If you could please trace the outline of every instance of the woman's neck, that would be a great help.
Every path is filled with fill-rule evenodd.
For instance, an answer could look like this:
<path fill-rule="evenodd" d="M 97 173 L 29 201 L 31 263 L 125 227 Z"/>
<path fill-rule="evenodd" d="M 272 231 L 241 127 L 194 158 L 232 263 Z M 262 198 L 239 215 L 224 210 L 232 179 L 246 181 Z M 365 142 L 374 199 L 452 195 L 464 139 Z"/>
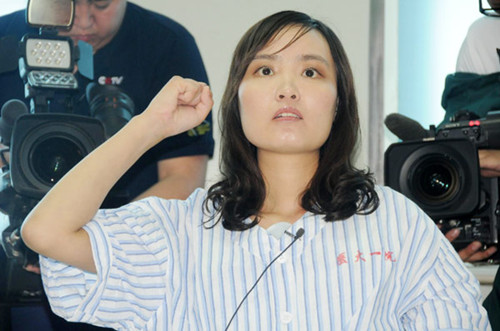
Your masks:
<path fill-rule="evenodd" d="M 304 192 L 309 185 L 310 181 L 317 169 L 319 157 L 318 153 L 294 155 L 259 153 L 258 158 L 259 162 L 259 166 L 266 184 L 266 196 L 263 207 L 260 214 L 260 226 L 266 228 L 275 223 L 282 222 L 286 222 L 293 223 L 301 217 L 305 212 L 301 205 L 301 199 Z"/>

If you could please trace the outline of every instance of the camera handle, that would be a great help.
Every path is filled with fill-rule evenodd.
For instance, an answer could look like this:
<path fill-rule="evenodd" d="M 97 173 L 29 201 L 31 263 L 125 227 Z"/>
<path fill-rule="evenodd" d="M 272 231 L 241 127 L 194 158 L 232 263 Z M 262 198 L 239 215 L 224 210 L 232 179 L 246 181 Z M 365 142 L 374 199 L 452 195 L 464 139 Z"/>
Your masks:
<path fill-rule="evenodd" d="M 429 131 L 429 137 L 436 137 L 436 126 L 434 125 L 430 125 L 429 129 L 428 133 Z"/>
<path fill-rule="evenodd" d="M 27 93 L 26 98 L 30 100 L 30 113 L 34 114 L 37 113 L 48 113 L 49 111 L 51 101 L 54 97 L 54 91 L 47 90 L 43 91 L 40 89 L 36 89 L 26 84 L 26 89 Z"/>

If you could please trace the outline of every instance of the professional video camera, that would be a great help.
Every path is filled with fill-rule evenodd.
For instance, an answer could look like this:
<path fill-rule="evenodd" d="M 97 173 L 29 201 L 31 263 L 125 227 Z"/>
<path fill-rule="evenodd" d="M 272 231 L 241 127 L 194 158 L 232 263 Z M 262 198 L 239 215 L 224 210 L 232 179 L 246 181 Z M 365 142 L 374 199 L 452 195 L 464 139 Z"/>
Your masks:
<path fill-rule="evenodd" d="M 52 111 L 51 102 L 59 94 L 71 99 L 79 88 L 79 82 L 75 75 L 77 67 L 80 75 L 93 80 L 92 46 L 81 41 L 75 46 L 71 38 L 58 36 L 57 29 L 71 29 L 75 5 L 73 0 L 28 0 L 26 23 L 41 30 L 39 35 L 27 34 L 15 44 L 15 49 L 0 54 L 0 62 L 4 64 L 12 59 L 3 60 L 2 56 L 9 56 L 13 53 L 19 54 L 17 70 L 25 85 L 25 98 L 30 101 L 30 111 L 22 101 L 14 99 L 5 103 L 1 109 L 0 128 L 1 143 L 9 148 L 1 152 L 3 157 L 6 151 L 10 152 L 10 164 L 4 167 L 0 179 L 0 224 L 1 244 L 8 259 L 7 269 L 0 272 L 6 272 L 7 284 L 0 284 L 0 302 L 35 301 L 40 300 L 43 294 L 39 275 L 23 272 L 22 265 L 37 264 L 38 256 L 23 244 L 20 235 L 20 227 L 24 219 L 35 205 L 62 176 L 86 155 L 121 128 L 134 115 L 134 102 L 116 86 L 91 84 L 86 85 L 85 94 L 89 104 L 89 116 Z M 127 191 L 119 187 L 115 187 L 104 202 L 103 207 L 114 207 L 122 204 L 129 199 Z M 13 66 L 7 66 L 7 70 L 11 70 Z"/>
<path fill-rule="evenodd" d="M 453 228 L 461 229 L 459 237 L 451 243 L 458 250 L 477 240 L 486 246 L 498 245 L 499 231 L 499 184 L 498 177 L 489 178 L 481 177 L 477 149 L 500 149 L 500 111 L 490 111 L 485 118 L 475 119 L 466 115 L 469 119 L 459 118 L 454 122 L 444 125 L 437 130 L 433 125 L 426 134 L 426 138 L 392 144 L 385 152 L 385 184 L 402 193 L 418 204 L 441 228 L 444 233 Z"/>

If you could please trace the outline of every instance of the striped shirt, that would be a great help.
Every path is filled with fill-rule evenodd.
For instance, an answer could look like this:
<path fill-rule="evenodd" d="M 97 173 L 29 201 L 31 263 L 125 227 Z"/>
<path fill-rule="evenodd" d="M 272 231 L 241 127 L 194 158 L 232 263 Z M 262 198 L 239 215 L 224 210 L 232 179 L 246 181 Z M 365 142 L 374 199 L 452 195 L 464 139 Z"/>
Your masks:
<path fill-rule="evenodd" d="M 288 232 L 295 233 L 302 227 L 305 232 L 267 271 L 243 303 L 230 326 L 230 330 L 425 330 L 445 329 L 490 330 L 487 314 L 480 304 L 479 283 L 463 264 L 453 248 L 431 220 L 412 202 L 389 188 L 379 187 L 380 207 L 370 215 L 356 215 L 344 221 L 325 222 L 321 216 L 307 212 L 289 228 Z M 285 235 L 278 240 L 259 225 L 242 232 L 225 230 L 220 223 L 209 229 L 202 225 L 210 218 L 202 212 L 206 192 L 199 188 L 185 201 L 148 198 L 114 210 L 101 210 L 85 228 L 90 237 L 98 275 L 89 273 L 47 258 L 41 257 L 44 285 L 53 310 L 66 319 L 126 330 L 224 330 L 240 302 L 266 267 L 294 239 Z"/>

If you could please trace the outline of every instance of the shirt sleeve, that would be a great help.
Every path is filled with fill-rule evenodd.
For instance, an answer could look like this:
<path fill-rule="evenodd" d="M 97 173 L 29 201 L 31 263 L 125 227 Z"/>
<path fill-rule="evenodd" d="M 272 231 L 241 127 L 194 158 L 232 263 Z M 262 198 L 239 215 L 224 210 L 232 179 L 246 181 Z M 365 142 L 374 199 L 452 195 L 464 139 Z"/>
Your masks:
<path fill-rule="evenodd" d="M 472 24 L 469 28 L 466 36 L 462 44 L 458 55 L 456 67 L 456 72 L 465 72 L 485 75 L 500 71 L 500 60 L 498 55 L 496 49 L 500 47 L 500 39 L 499 32 L 491 33 L 500 29 L 500 18 L 494 17 L 481 17 Z"/>
<path fill-rule="evenodd" d="M 114 210 L 100 210 L 93 220 L 84 227 L 90 237 L 97 274 L 92 274 L 41 256 L 42 277 L 47 296 L 54 312 L 58 315 L 70 321 L 86 322 L 94 325 L 126 330 L 141 329 L 151 320 L 160 315 L 167 320 L 170 315 L 169 309 L 174 309 L 174 303 L 179 298 L 180 279 L 179 270 L 173 262 L 178 260 L 179 248 L 176 223 L 171 221 L 171 211 L 165 200 L 151 198 Z"/>
<path fill-rule="evenodd" d="M 400 283 L 402 288 L 400 302 L 403 326 L 407 330 L 489 330 L 489 324 L 486 312 L 480 304 L 481 298 L 478 281 L 465 266 L 454 249 L 430 218 L 420 211 L 419 219 L 415 224 L 415 228 L 410 231 L 411 235 L 405 248 L 408 252 L 407 262 L 402 266 L 404 276 Z"/>

